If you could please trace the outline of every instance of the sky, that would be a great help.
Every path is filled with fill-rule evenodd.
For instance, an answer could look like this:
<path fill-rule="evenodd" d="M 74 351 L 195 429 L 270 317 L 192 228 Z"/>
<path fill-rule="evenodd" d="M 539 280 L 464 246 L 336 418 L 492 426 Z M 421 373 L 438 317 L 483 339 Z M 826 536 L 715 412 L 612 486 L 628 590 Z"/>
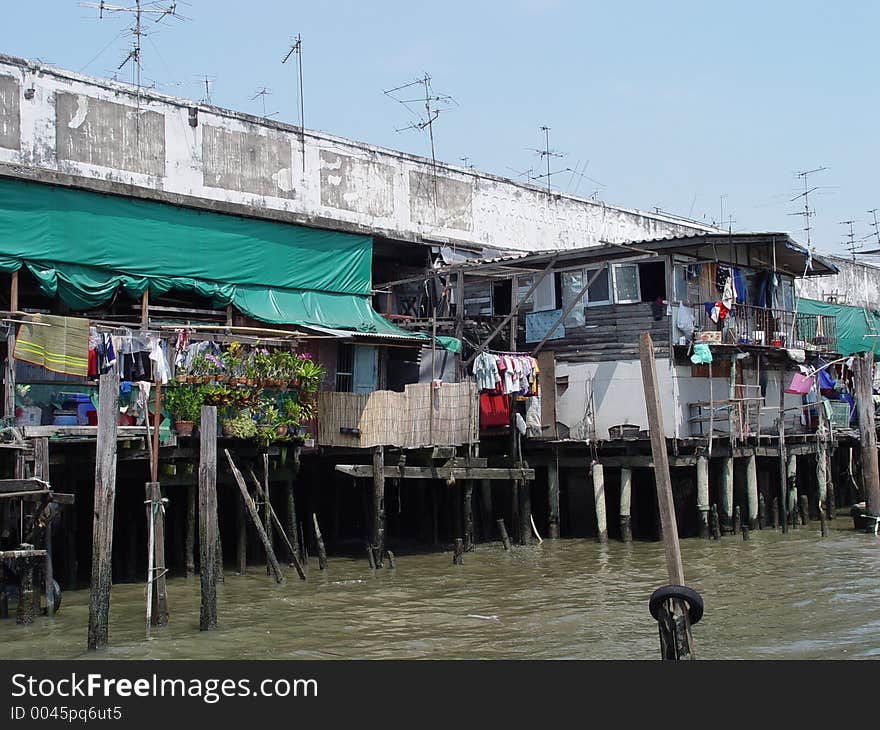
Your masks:
<path fill-rule="evenodd" d="M 741 231 L 786 231 L 805 244 L 803 207 L 801 171 L 828 168 L 808 177 L 812 245 L 822 252 L 844 254 L 851 219 L 856 241 L 869 249 L 880 246 L 869 210 L 879 207 L 877 125 L 880 103 L 876 88 L 880 2 L 813 1 L 657 2 L 542 0 L 411 2 L 300 2 L 276 0 L 192 0 L 177 3 L 184 20 L 147 21 L 142 54 L 143 78 L 159 91 L 191 99 L 205 98 L 204 76 L 208 76 L 212 104 L 261 115 L 298 123 L 298 82 L 294 59 L 282 64 L 294 36 L 301 35 L 306 128 L 430 157 L 428 137 L 421 130 L 396 131 L 413 123 L 410 112 L 383 92 L 430 73 L 434 95 L 449 96 L 433 126 L 437 158 L 523 181 L 545 169 L 535 150 L 544 146 L 543 126 L 550 127 L 550 148 L 563 156 L 551 158 L 551 183 L 559 190 L 621 206 L 674 213 Z M 96 76 L 132 79 L 130 64 L 117 71 L 131 46 L 129 13 L 99 13 L 73 0 L 3 1 L 0 51 Z"/>

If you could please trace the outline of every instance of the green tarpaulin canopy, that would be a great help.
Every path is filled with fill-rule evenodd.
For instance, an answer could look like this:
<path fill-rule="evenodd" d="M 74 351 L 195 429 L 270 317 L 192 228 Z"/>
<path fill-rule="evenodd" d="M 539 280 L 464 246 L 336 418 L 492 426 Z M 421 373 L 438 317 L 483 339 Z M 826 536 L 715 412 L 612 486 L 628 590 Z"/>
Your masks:
<path fill-rule="evenodd" d="M 48 297 L 59 297 L 75 310 L 93 309 L 109 301 L 118 289 L 132 297 L 139 297 L 147 287 L 155 297 L 173 289 L 193 291 L 221 307 L 231 303 L 248 316 L 272 324 L 311 324 L 357 331 L 403 335 L 409 334 L 378 315 L 370 305 L 372 240 L 368 237 L 202 211 L 158 203 L 41 184 L 0 178 L 0 270 L 8 272 L 27 265 Z"/>
<path fill-rule="evenodd" d="M 797 305 L 798 313 L 836 317 L 837 350 L 843 355 L 847 355 L 874 350 L 876 359 L 880 359 L 880 344 L 877 340 L 880 333 L 880 316 L 878 312 L 858 307 L 828 303 L 805 299 L 799 299 Z"/>

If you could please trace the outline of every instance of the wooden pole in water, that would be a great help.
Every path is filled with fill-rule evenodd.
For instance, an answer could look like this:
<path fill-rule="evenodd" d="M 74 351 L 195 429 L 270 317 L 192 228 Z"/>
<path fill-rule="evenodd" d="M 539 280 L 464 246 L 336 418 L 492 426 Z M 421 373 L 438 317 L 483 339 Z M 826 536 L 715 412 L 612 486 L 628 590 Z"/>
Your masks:
<path fill-rule="evenodd" d="M 721 493 L 720 518 L 722 534 L 729 534 L 733 532 L 733 517 L 734 465 L 732 457 L 721 457 L 721 464 L 722 468 L 721 477 Z"/>
<path fill-rule="evenodd" d="M 764 497 L 762 493 L 759 493 L 758 498 L 758 504 L 759 508 L 758 515 L 758 529 L 763 530 L 767 526 L 766 511 L 766 505 Z"/>
<path fill-rule="evenodd" d="M 650 332 L 645 332 L 640 335 L 639 351 L 654 469 L 666 561 L 667 575 L 670 584 L 685 586 L 666 444 L 653 344 Z M 679 599 L 672 599 L 672 616 L 675 627 L 675 637 L 677 653 L 680 659 L 694 659 L 694 648 L 687 608 Z"/>
<path fill-rule="evenodd" d="M 858 417 L 860 436 L 862 482 L 866 495 L 866 505 L 868 514 L 875 517 L 880 516 L 880 474 L 878 474 L 878 460 L 874 402 L 872 392 L 873 370 L 873 352 L 856 355 L 854 365 L 855 395 Z M 869 522 L 869 528 L 873 533 L 874 525 Z"/>
<path fill-rule="evenodd" d="M 473 551 L 474 547 L 474 531 L 473 508 L 473 480 L 465 480 L 463 486 L 463 502 L 462 507 L 463 511 L 464 531 L 464 550 L 468 552 Z"/>
<path fill-rule="evenodd" d="M 108 623 L 112 582 L 112 546 L 116 479 L 117 431 L 119 388 L 118 371 L 112 366 L 107 373 L 101 375 L 99 381 L 98 421 L 96 451 L 96 468 L 92 549 L 92 561 L 89 610 L 88 649 L 95 650 L 106 646 L 108 637 Z"/>
<path fill-rule="evenodd" d="M 517 490 L 519 506 L 519 511 L 520 545 L 526 545 L 530 544 L 532 536 L 531 527 L 532 520 L 531 503 L 531 482 L 527 480 L 517 480 Z"/>
<path fill-rule="evenodd" d="M 236 549 L 236 567 L 239 575 L 245 575 L 246 571 L 247 557 L 247 530 L 245 516 L 245 506 L 243 497 L 236 500 L 236 524 L 237 528 Z"/>
<path fill-rule="evenodd" d="M 169 621 L 169 612 L 167 600 L 167 572 L 165 550 L 165 508 L 166 500 L 163 499 L 159 482 L 151 482 L 151 501 L 156 505 L 153 529 L 154 537 L 154 572 L 153 577 L 155 584 L 153 607 L 153 620 L 154 624 L 161 627 L 167 625 Z"/>
<path fill-rule="evenodd" d="M 256 488 L 257 494 L 265 500 L 265 505 L 268 505 L 268 512 L 270 520 L 270 527 L 266 531 L 268 535 L 273 525 L 278 534 L 287 546 L 289 554 L 291 558 L 291 564 L 296 570 L 299 576 L 302 580 L 306 580 L 306 574 L 304 566 L 296 556 L 294 545 L 288 537 L 281 523 L 270 502 L 268 494 L 265 490 L 265 486 L 260 483 L 253 470 L 249 470 L 249 474 Z M 305 539 L 303 535 L 303 544 L 305 543 Z M 272 548 L 274 553 L 274 543 Z"/>
<path fill-rule="evenodd" d="M 816 462 L 817 503 L 820 508 L 825 506 L 827 499 L 827 444 L 821 437 L 817 445 Z"/>
<path fill-rule="evenodd" d="M 43 573 L 47 616 L 53 616 L 55 611 L 54 600 L 54 584 L 52 533 L 52 521 L 48 520 L 44 529 L 44 543 L 43 547 L 46 551 L 45 566 Z M 49 460 L 49 444 L 48 437 L 34 438 L 34 477 L 50 483 Z"/>
<path fill-rule="evenodd" d="M 217 569 L 216 565 L 218 557 L 216 553 L 218 528 L 216 504 L 217 454 L 217 406 L 202 406 L 200 416 L 200 448 L 198 500 L 201 605 L 200 603 L 200 630 L 211 630 L 217 628 L 217 602 L 216 595 Z"/>
<path fill-rule="evenodd" d="M 187 501 L 185 519 L 185 577 L 189 578 L 195 576 L 195 550 L 197 487 L 194 483 L 186 485 L 186 495 Z"/>
<path fill-rule="evenodd" d="M 480 509 L 482 533 L 482 537 L 483 541 L 490 541 L 492 538 L 492 525 L 494 521 L 494 517 L 492 501 L 491 480 L 480 480 Z"/>
<path fill-rule="evenodd" d="M 788 455 L 786 469 L 786 486 L 787 490 L 786 495 L 785 509 L 788 516 L 790 525 L 796 527 L 798 523 L 798 517 L 797 512 L 798 508 L 797 497 L 797 455 L 792 453 Z"/>
<path fill-rule="evenodd" d="M 607 514 L 605 500 L 604 475 L 604 468 L 602 464 L 595 462 L 591 466 L 591 474 L 593 486 L 594 500 L 597 522 L 597 540 L 601 543 L 606 543 L 608 538 L 607 521 Z"/>
<path fill-rule="evenodd" d="M 499 518 L 496 522 L 497 527 L 499 532 L 503 547 L 505 551 L 509 551 L 511 545 L 508 533 L 503 518 Z"/>
<path fill-rule="evenodd" d="M 558 539 L 560 536 L 560 495 L 559 472 L 556 460 L 556 453 L 554 449 L 552 459 L 547 466 L 548 476 L 548 504 L 549 520 L 548 539 Z"/>
<path fill-rule="evenodd" d="M 384 463 L 384 446 L 376 446 L 372 452 L 373 468 L 373 515 L 372 544 L 377 553 L 375 560 L 377 567 L 381 567 L 384 550 L 385 522 L 385 486 Z"/>
<path fill-rule="evenodd" d="M 253 500 L 248 492 L 244 479 L 231 457 L 229 450 L 225 448 L 224 452 L 233 475 L 243 497 L 248 511 L 266 551 L 267 560 L 277 583 L 284 583 L 285 579 L 282 572 L 269 539 L 260 518 Z"/>
<path fill-rule="evenodd" d="M 784 397 L 784 385 L 783 381 L 784 373 L 780 372 L 779 391 L 779 410 L 777 426 L 778 432 L 779 483 L 779 498 L 780 520 L 783 534 L 787 532 L 788 526 L 788 518 L 787 501 L 788 497 L 787 458 L 785 438 Z"/>
<path fill-rule="evenodd" d="M 263 453 L 264 476 L 262 488 L 263 510 L 263 526 L 268 540 L 268 544 L 274 552 L 274 543 L 272 529 L 272 523 L 270 514 L 271 508 L 269 493 L 268 464 L 268 454 Z M 267 576 L 271 574 L 271 568 L 267 559 L 266 572 Z"/>
<path fill-rule="evenodd" d="M 753 452 L 747 457 L 746 466 L 746 475 L 747 505 L 748 509 L 747 522 L 749 529 L 755 530 L 758 525 L 759 509 L 759 503 L 756 456 Z"/>
<path fill-rule="evenodd" d="M 807 495 L 800 495 L 798 499 L 798 512 L 800 520 L 800 524 L 803 526 L 807 526 L 809 519 L 809 499 Z"/>
<path fill-rule="evenodd" d="M 295 498 L 295 488 L 297 479 L 301 468 L 300 453 L 301 446 L 292 446 L 293 460 L 291 466 L 292 475 L 287 482 L 287 498 L 286 531 L 290 542 L 294 547 L 296 560 L 301 561 L 301 554 L 297 528 L 297 516 Z M 336 485 L 335 494 L 338 498 L 338 485 Z"/>
<path fill-rule="evenodd" d="M 699 537 L 708 538 L 710 535 L 709 524 L 709 512 L 710 508 L 709 499 L 709 460 L 706 455 L 702 454 L 697 456 L 696 471 L 698 522 Z"/>
<path fill-rule="evenodd" d="M 742 525 L 741 510 L 739 505 L 734 506 L 733 532 L 735 534 L 739 534 L 741 531 Z"/>
<path fill-rule="evenodd" d="M 711 532 L 713 540 L 720 540 L 721 536 L 721 530 L 719 517 L 717 507 L 717 505 L 713 503 L 710 509 L 710 514 Z"/>
<path fill-rule="evenodd" d="M 454 544 L 453 565 L 463 565 L 463 554 L 464 550 L 463 541 L 461 538 L 456 538 Z"/>
<path fill-rule="evenodd" d="M 621 492 L 620 499 L 620 518 L 621 540 L 625 543 L 632 543 L 631 506 L 632 470 L 628 467 L 622 467 L 620 475 Z"/>
<path fill-rule="evenodd" d="M 319 567 L 320 570 L 326 570 L 327 566 L 327 556 L 316 514 L 312 512 L 312 517 L 316 540 L 317 544 Z"/>
<path fill-rule="evenodd" d="M 780 527 L 780 521 L 779 498 L 774 496 L 771 508 L 771 522 L 774 529 Z"/>

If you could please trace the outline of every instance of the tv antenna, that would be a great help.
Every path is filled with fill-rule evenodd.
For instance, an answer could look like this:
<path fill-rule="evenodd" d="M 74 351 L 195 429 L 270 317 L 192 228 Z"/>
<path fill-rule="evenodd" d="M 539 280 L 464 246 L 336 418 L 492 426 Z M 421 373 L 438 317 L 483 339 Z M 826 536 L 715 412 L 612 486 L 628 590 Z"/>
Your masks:
<path fill-rule="evenodd" d="M 300 140 L 302 164 L 303 172 L 305 173 L 306 164 L 305 159 L 305 140 L 304 117 L 304 99 L 303 78 L 302 55 L 302 46 L 301 35 L 299 33 L 292 41 L 288 51 L 282 62 L 283 65 L 289 60 L 292 55 L 296 56 L 298 76 L 298 99 L 300 130 Z"/>
<path fill-rule="evenodd" d="M 875 208 L 868 211 L 873 216 L 873 220 L 871 224 L 874 230 L 873 236 L 876 237 L 878 245 L 880 245 L 880 224 L 877 217 L 878 210 L 879 209 Z M 870 237 L 870 234 L 864 238 Z"/>
<path fill-rule="evenodd" d="M 212 105 L 211 87 L 216 79 L 216 77 L 205 75 L 198 76 L 198 82 L 200 86 L 203 86 L 204 90 L 204 97 L 200 100 L 208 105 Z"/>
<path fill-rule="evenodd" d="M 853 226 L 856 221 L 853 220 L 839 221 L 839 225 L 846 225 L 850 228 L 847 235 L 847 240 L 844 244 L 844 246 L 850 253 L 854 263 L 856 260 L 856 251 L 863 247 L 862 243 L 856 241 Z"/>
<path fill-rule="evenodd" d="M 448 111 L 448 106 L 452 104 L 458 105 L 454 98 L 449 95 L 435 93 L 431 83 L 431 76 L 425 72 L 422 77 L 410 82 L 385 91 L 386 96 L 396 101 L 406 108 L 414 118 L 413 124 L 394 130 L 399 133 L 410 130 L 423 131 L 427 130 L 431 152 L 432 166 L 436 174 L 436 155 L 434 133 L 434 123 L 443 111 Z M 422 86 L 425 95 L 414 98 L 401 98 L 411 95 L 403 92 L 417 86 Z M 424 105 L 424 111 L 412 105 Z"/>
<path fill-rule="evenodd" d="M 272 93 L 271 89 L 262 86 L 249 100 L 253 101 L 261 97 L 263 113 L 262 116 L 265 118 L 269 118 L 278 114 L 278 112 L 267 113 L 266 100 L 267 96 L 271 95 Z"/>
<path fill-rule="evenodd" d="M 80 3 L 81 7 L 97 9 L 99 13 L 99 19 L 103 19 L 104 13 L 117 14 L 127 14 L 133 17 L 133 24 L 128 31 L 133 36 L 132 47 L 125 59 L 120 63 L 116 70 L 120 70 L 131 60 L 133 68 L 133 81 L 137 91 L 136 96 L 137 111 L 136 118 L 136 140 L 139 144 L 141 94 L 142 86 L 141 82 L 142 62 L 142 38 L 149 35 L 143 26 L 145 16 L 153 18 L 154 23 L 159 23 L 167 17 L 183 20 L 189 20 L 177 12 L 177 1 L 171 2 L 165 6 L 154 2 L 145 3 L 140 0 L 135 0 L 135 4 L 130 6 L 115 5 L 102 1 L 95 3 Z"/>
<path fill-rule="evenodd" d="M 576 197 L 584 178 L 598 186 L 589 197 L 595 199 L 598 194 L 600 189 L 605 187 L 604 183 L 586 175 L 586 171 L 589 166 L 590 162 L 588 159 L 581 169 L 581 162 L 576 163 L 575 168 L 570 170 L 571 174 L 567 186 L 568 193 Z M 571 190 L 571 184 L 577 180 L 574 190 Z"/>
<path fill-rule="evenodd" d="M 550 127 L 545 124 L 538 128 L 544 133 L 544 149 L 532 149 L 540 158 L 542 163 L 545 163 L 546 168 L 546 172 L 531 177 L 532 180 L 545 180 L 548 194 L 551 194 L 551 178 L 553 174 L 559 174 L 563 172 L 570 172 L 571 168 L 566 168 L 555 172 L 551 172 L 551 160 L 555 158 L 562 158 L 566 155 L 550 148 L 549 137 Z"/>
<path fill-rule="evenodd" d="M 798 172 L 796 177 L 804 179 L 804 191 L 793 198 L 789 202 L 793 202 L 803 198 L 804 204 L 804 208 L 803 212 L 789 214 L 792 215 L 802 215 L 804 219 L 804 230 L 806 234 L 806 243 L 808 250 L 811 245 L 811 233 L 812 227 L 809 219 L 815 215 L 815 210 L 812 210 L 809 205 L 809 195 L 819 189 L 819 186 L 810 187 L 808 182 L 809 176 L 827 170 L 827 167 L 822 166 L 818 168 Z"/>

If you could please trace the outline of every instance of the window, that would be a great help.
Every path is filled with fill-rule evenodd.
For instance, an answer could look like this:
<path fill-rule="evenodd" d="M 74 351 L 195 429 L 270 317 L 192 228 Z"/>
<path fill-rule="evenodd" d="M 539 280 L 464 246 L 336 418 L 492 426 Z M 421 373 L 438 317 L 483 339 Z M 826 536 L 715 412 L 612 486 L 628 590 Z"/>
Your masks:
<path fill-rule="evenodd" d="M 349 344 L 339 343 L 338 348 L 336 371 L 336 392 L 352 392 L 353 377 L 354 350 L 353 345 Z"/>
<path fill-rule="evenodd" d="M 586 302 L 587 306 L 593 306 L 605 304 L 609 304 L 611 300 L 608 271 L 607 267 L 593 268 L 585 270 L 586 281 L 589 281 L 594 275 L 598 274 L 593 282 L 589 287 L 586 296 Z"/>
<path fill-rule="evenodd" d="M 633 264 L 619 264 L 612 267 L 615 298 L 616 303 L 636 303 L 641 301 L 639 283 L 638 265 Z"/>
<path fill-rule="evenodd" d="M 572 301 L 581 291 L 584 285 L 584 273 L 581 269 L 574 271 L 566 271 L 561 273 L 562 293 L 562 306 L 564 310 Z M 563 322 L 564 327 L 579 327 L 585 324 L 584 309 L 582 302 L 575 306 Z"/>

